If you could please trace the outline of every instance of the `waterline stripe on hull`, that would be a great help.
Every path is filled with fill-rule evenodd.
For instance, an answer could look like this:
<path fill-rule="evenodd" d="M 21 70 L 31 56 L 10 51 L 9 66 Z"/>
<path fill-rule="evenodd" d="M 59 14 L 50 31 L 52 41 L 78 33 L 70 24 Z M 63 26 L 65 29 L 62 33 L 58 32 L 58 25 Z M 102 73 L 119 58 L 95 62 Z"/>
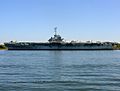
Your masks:
<path fill-rule="evenodd" d="M 112 50 L 114 49 L 109 49 L 105 48 L 107 49 L 7 49 L 10 50 L 39 50 L 37 51 L 44 50 L 52 50 L 50 51 L 59 50 L 69 50 L 67 51 L 72 50 L 77 50 L 75 51 L 80 50 L 84 50 L 82 51 L 86 50 L 85 51 L 89 50 L 93 51 L 91 50 Z"/>

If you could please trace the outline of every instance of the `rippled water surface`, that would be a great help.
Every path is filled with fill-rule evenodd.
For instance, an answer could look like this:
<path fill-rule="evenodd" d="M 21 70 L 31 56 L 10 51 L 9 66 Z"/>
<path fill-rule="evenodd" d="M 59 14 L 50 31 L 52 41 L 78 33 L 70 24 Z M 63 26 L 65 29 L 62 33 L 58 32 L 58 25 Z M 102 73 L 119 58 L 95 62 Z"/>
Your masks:
<path fill-rule="evenodd" d="M 0 91 L 120 91 L 120 51 L 0 51 Z"/>

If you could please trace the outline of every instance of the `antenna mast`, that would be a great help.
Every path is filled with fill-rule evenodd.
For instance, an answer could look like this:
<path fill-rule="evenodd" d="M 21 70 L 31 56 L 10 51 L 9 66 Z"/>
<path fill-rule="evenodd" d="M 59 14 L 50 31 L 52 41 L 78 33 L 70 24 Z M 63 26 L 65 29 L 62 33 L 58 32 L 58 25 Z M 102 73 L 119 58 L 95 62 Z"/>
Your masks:
<path fill-rule="evenodd" d="M 57 27 L 54 28 L 55 32 L 55 35 L 57 35 Z"/>

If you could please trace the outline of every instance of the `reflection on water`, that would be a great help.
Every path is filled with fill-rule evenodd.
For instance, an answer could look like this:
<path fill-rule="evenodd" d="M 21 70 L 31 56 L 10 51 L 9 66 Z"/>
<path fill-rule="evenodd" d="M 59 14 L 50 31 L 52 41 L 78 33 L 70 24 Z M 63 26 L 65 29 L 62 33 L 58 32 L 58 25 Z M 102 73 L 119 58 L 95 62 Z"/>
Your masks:
<path fill-rule="evenodd" d="M 120 91 L 120 51 L 0 51 L 0 91 Z"/>

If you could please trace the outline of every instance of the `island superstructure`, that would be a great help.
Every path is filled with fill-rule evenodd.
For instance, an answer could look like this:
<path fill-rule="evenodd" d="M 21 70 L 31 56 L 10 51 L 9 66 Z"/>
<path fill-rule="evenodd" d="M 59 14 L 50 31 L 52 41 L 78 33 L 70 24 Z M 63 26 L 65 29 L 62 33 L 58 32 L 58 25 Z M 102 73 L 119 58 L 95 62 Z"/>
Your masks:
<path fill-rule="evenodd" d="M 8 49 L 9 50 L 113 50 L 113 47 L 111 43 L 107 42 L 99 42 L 95 43 L 89 42 L 75 42 L 77 41 L 65 42 L 64 40 L 61 36 L 57 34 L 57 28 L 55 28 L 55 32 L 54 36 L 49 39 L 48 42 L 38 42 L 40 43 L 34 42 L 14 42 L 12 41 L 8 43 L 4 43 L 4 44 Z"/>

